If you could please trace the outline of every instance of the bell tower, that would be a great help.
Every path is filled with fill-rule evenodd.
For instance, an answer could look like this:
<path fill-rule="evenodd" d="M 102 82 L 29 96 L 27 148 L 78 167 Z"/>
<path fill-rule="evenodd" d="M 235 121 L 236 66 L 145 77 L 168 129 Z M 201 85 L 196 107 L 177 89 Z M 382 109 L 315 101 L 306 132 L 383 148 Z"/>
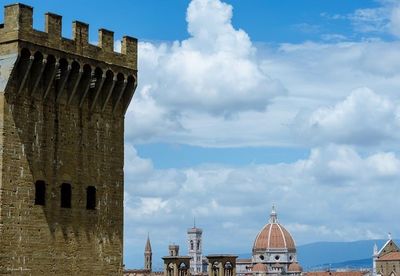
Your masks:
<path fill-rule="evenodd" d="M 145 248 L 144 254 L 145 260 L 144 265 L 144 269 L 151 271 L 152 271 L 152 252 L 150 240 L 149 235 L 148 235 Z"/>
<path fill-rule="evenodd" d="M 137 84 L 137 39 L 129 37 L 123 37 L 121 53 L 114 53 L 114 33 L 103 28 L 98 31 L 98 45 L 89 44 L 89 25 L 75 20 L 72 25 L 72 39 L 61 37 L 62 16 L 51 13 L 45 14 L 45 31 L 33 30 L 33 7 L 21 4 L 5 5 L 4 23 L 0 25 L 0 274 L 26 273 L 32 275 L 122 275 L 123 255 L 123 212 L 124 116 Z"/>
<path fill-rule="evenodd" d="M 193 226 L 193 227 L 188 229 L 187 233 L 188 235 L 188 254 L 191 258 L 190 262 L 190 266 L 191 274 L 199 274 L 203 272 L 203 267 L 202 262 L 203 264 L 202 251 L 202 229 L 196 227 L 195 222 Z"/>

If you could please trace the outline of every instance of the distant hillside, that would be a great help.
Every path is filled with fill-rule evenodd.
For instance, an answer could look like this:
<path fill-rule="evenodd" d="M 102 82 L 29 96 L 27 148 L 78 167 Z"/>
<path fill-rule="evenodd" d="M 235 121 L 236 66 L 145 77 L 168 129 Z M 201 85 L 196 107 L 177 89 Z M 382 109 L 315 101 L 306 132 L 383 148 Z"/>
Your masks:
<path fill-rule="evenodd" d="M 372 261 L 373 247 L 375 243 L 381 248 L 387 240 L 361 240 L 363 241 L 347 242 L 319 242 L 303 245 L 297 247 L 298 257 L 299 261 L 305 270 L 312 269 L 315 267 L 332 264 L 336 265 L 341 264 L 345 265 L 346 262 L 356 262 L 354 260 L 362 261 L 366 264 L 368 259 L 372 267 Z"/>
<path fill-rule="evenodd" d="M 314 266 L 316 267 L 310 267 L 306 270 L 311 271 L 324 271 L 330 269 L 328 270 L 349 269 L 354 270 L 367 269 L 371 269 L 372 267 L 372 258 L 368 258 L 366 259 L 356 260 L 352 260 L 344 262 L 336 263 L 330 263 Z"/>

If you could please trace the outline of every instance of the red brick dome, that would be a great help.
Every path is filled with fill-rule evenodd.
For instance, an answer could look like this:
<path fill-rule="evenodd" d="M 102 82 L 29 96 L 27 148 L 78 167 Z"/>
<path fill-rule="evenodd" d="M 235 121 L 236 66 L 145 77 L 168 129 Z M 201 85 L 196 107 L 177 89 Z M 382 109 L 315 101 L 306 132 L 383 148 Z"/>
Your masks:
<path fill-rule="evenodd" d="M 278 223 L 277 219 L 277 215 L 273 207 L 270 218 L 270 222 L 264 226 L 257 236 L 254 243 L 253 248 L 253 252 L 257 252 L 272 249 L 281 249 L 291 251 L 296 251 L 295 242 L 290 234 L 282 225 Z"/>
<path fill-rule="evenodd" d="M 303 269 L 302 268 L 298 263 L 299 262 L 294 262 L 290 264 L 288 268 L 288 272 L 302 272 Z"/>
<path fill-rule="evenodd" d="M 267 270 L 267 269 L 266 265 L 261 263 L 257 263 L 257 264 L 253 266 L 252 271 L 255 272 L 266 272 Z"/>

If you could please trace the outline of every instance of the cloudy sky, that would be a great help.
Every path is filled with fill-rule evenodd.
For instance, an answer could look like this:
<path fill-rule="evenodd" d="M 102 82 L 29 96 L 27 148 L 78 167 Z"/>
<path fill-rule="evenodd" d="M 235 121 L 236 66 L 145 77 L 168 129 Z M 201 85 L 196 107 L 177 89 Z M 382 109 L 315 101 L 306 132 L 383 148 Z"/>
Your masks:
<path fill-rule="evenodd" d="M 87 6 L 77 10 L 78 0 L 61 2 L 31 0 L 25 2 L 35 7 L 35 28 L 43 29 L 42 12 L 51 11 L 64 15 L 63 34 L 70 38 L 70 22 L 76 19 L 91 23 L 91 41 L 95 42 L 97 29 L 104 27 L 115 31 L 117 40 L 125 34 L 139 37 L 139 85 L 126 115 L 125 156 L 125 262 L 128 267 L 142 267 L 146 235 L 150 233 L 156 265 L 161 256 L 166 255 L 168 243 L 181 244 L 182 255 L 186 253 L 186 229 L 192 226 L 194 216 L 199 227 L 204 229 L 204 253 L 251 253 L 252 243 L 257 233 L 267 221 L 272 203 L 276 205 L 281 223 L 291 232 L 298 245 L 318 241 L 344 241 L 383 238 L 391 231 L 395 237 L 400 237 L 400 226 L 397 222 L 400 211 L 400 153 L 398 144 L 400 133 L 400 0 L 340 0 L 334 1 L 290 0 L 194 0 L 104 1 L 87 1 Z"/>

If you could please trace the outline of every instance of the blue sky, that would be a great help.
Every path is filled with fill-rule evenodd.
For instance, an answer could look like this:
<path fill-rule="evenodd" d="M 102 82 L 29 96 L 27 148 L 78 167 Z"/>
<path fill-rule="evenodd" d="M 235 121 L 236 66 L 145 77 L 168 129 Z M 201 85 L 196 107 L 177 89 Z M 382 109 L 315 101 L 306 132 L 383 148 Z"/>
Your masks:
<path fill-rule="evenodd" d="M 90 41 L 97 41 L 97 29 L 103 27 L 115 31 L 116 46 L 123 34 L 139 38 L 139 85 L 126 116 L 125 158 L 125 264 L 131 268 L 143 266 L 143 251 L 148 231 L 151 237 L 156 269 L 170 242 L 178 243 L 185 254 L 186 228 L 191 226 L 194 216 L 204 231 L 204 253 L 251 253 L 252 242 L 257 233 L 267 221 L 271 205 L 276 204 L 281 222 L 292 234 L 298 245 L 318 241 L 342 241 L 385 238 L 387 231 L 399 236 L 400 226 L 394 222 L 400 211 L 399 193 L 400 161 L 398 142 L 400 135 L 400 41 L 400 2 L 395 0 L 342 0 L 330 1 L 308 0 L 245 0 L 208 0 L 84 1 L 50 1 L 28 0 L 24 2 L 35 7 L 35 28 L 43 29 L 43 14 L 48 11 L 63 14 L 63 35 L 70 38 L 72 20 L 78 20 L 90 23 Z"/>
<path fill-rule="evenodd" d="M 149 0 L 145 1 L 135 0 L 120 0 L 117 5 L 113 1 L 97 0 L 87 0 L 83 6 L 79 0 L 63 1 L 48 1 L 26 0 L 25 3 L 34 7 L 35 11 L 35 28 L 43 29 L 44 23 L 44 12 L 51 11 L 64 17 L 63 34 L 67 37 L 71 36 L 70 22 L 78 20 L 90 23 L 91 38 L 96 41 L 97 35 L 97 29 L 103 27 L 114 31 L 117 37 L 127 34 L 138 37 L 142 40 L 168 41 L 181 40 L 188 37 L 186 19 L 186 11 L 189 1 L 183 0 L 164 1 L 160 0 Z M 234 6 L 234 16 L 232 20 L 234 28 L 242 28 L 249 34 L 253 41 L 268 42 L 300 42 L 310 39 L 318 39 L 317 33 L 312 31 L 312 26 L 318 26 L 321 32 L 329 32 L 342 33 L 351 36 L 358 35 L 353 32 L 352 25 L 346 20 L 333 21 L 324 19 L 323 14 L 338 15 L 345 15 L 353 13 L 358 8 L 376 8 L 381 6 L 380 1 L 362 0 L 355 0 L 351 1 L 343 0 L 327 1 L 309 0 L 293 1 L 289 0 L 273 1 L 254 0 L 248 1 L 232 0 L 226 2 Z M 308 24 L 311 30 L 299 32 L 302 24 Z M 7 1 L 2 1 L 7 5 Z"/>

